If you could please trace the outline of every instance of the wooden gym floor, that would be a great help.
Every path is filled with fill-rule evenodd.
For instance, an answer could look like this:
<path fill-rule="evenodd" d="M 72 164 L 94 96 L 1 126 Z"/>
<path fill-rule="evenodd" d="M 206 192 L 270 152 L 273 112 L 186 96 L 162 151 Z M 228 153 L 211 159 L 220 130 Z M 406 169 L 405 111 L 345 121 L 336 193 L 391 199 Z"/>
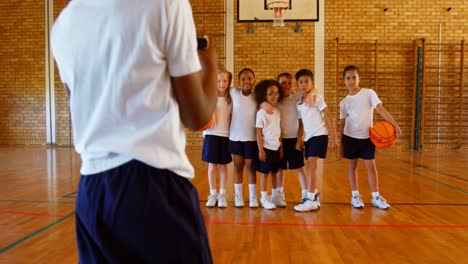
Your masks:
<path fill-rule="evenodd" d="M 198 188 L 203 212 L 205 216 L 213 256 L 215 263 L 462 263 L 468 263 L 468 152 L 452 150 L 416 152 L 404 151 L 381 151 L 377 153 L 377 164 L 380 175 L 381 192 L 393 207 L 386 211 L 370 207 L 370 197 L 364 165 L 359 164 L 360 189 L 367 207 L 360 210 L 351 208 L 346 161 L 337 159 L 333 153 L 319 165 L 319 185 L 322 207 L 318 212 L 297 213 L 292 208 L 300 201 L 300 190 L 296 175 L 291 172 L 287 172 L 285 189 L 288 208 L 271 211 L 261 209 L 233 208 L 232 164 L 229 170 L 228 193 L 229 208 L 222 209 L 206 209 L 204 205 L 208 192 L 207 165 L 200 161 L 200 148 L 195 148 L 187 151 L 196 169 L 197 176 L 193 182 Z M 75 193 L 79 178 L 79 158 L 72 148 L 18 147 L 0 147 L 0 263 L 77 263 L 77 255 L 74 228 L 74 209 Z"/>

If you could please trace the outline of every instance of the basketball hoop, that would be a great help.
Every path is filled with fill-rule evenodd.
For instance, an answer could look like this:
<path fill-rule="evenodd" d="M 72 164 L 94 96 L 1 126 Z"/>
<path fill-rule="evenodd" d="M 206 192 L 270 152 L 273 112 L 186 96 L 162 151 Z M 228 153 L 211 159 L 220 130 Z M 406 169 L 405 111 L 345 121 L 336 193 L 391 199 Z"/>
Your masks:
<path fill-rule="evenodd" d="M 270 10 L 273 10 L 273 27 L 284 27 L 284 17 L 286 12 L 289 7 L 289 3 L 286 1 L 274 1 L 267 4 L 267 8 Z"/>

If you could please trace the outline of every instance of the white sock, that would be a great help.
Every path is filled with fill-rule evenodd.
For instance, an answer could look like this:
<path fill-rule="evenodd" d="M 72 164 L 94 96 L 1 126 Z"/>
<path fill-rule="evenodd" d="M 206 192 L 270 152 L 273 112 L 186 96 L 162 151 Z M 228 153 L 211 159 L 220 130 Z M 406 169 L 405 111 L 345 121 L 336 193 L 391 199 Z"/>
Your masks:
<path fill-rule="evenodd" d="M 242 184 L 234 184 L 235 190 L 235 194 L 237 194 L 241 196 L 242 196 Z"/>
<path fill-rule="evenodd" d="M 318 193 L 318 189 L 316 188 L 315 187 L 314 193 Z"/>
<path fill-rule="evenodd" d="M 220 189 L 219 194 L 226 194 L 226 189 Z"/>
<path fill-rule="evenodd" d="M 379 192 L 371 192 L 372 198 L 376 198 L 376 197 L 380 196 Z"/>
<path fill-rule="evenodd" d="M 301 194 L 303 195 L 301 196 L 303 200 L 305 197 L 306 199 L 308 191 L 306 189 L 302 189 Z"/>
<path fill-rule="evenodd" d="M 318 192 L 308 192 L 307 194 L 307 198 L 310 198 L 308 199 L 313 200 L 315 198 L 315 194 Z"/>
<path fill-rule="evenodd" d="M 216 195 L 217 194 L 216 189 L 210 189 L 210 195 Z"/>
<path fill-rule="evenodd" d="M 278 192 L 277 188 L 273 188 L 275 189 L 272 189 L 272 197 L 277 197 L 275 196 L 279 193 Z"/>
<path fill-rule="evenodd" d="M 359 196 L 359 191 L 357 190 L 353 190 L 352 193 L 352 197 Z"/>
<path fill-rule="evenodd" d="M 256 184 L 249 184 L 249 192 L 250 196 L 256 196 Z"/>
<path fill-rule="evenodd" d="M 263 199 L 267 199 L 267 191 L 261 191 L 261 198 Z"/>
<path fill-rule="evenodd" d="M 282 187 L 278 187 L 277 190 L 279 193 L 283 193 L 284 192 L 284 188 Z"/>

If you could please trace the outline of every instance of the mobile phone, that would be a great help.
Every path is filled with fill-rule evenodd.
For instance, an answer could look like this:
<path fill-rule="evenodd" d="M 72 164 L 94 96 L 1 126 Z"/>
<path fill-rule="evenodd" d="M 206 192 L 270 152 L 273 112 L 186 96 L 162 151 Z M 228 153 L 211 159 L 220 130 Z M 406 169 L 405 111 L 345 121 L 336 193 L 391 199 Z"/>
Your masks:
<path fill-rule="evenodd" d="M 197 37 L 197 48 L 198 50 L 202 50 L 207 49 L 208 45 L 208 40 L 204 37 Z"/>

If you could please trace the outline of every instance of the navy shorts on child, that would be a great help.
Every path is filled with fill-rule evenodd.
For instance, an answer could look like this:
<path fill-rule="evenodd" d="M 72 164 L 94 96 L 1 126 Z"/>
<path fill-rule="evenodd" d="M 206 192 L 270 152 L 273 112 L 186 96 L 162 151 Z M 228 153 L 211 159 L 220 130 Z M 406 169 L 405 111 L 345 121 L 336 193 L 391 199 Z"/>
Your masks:
<path fill-rule="evenodd" d="M 375 145 L 371 142 L 370 138 L 363 139 L 359 139 L 343 135 L 343 156 L 348 159 L 356 159 L 361 158 L 365 160 L 370 160 L 375 159 Z"/>
<path fill-rule="evenodd" d="M 209 163 L 218 164 L 224 165 L 230 163 L 232 160 L 231 153 L 228 151 L 229 139 L 228 137 L 224 137 L 212 135 L 205 135 L 202 151 L 202 160 Z"/>
<path fill-rule="evenodd" d="M 270 172 L 274 172 L 274 173 L 278 172 L 280 163 L 280 151 L 278 150 L 272 150 L 264 148 L 264 150 L 266 154 L 266 160 L 262 161 L 258 159 L 254 162 L 254 166 L 255 170 L 259 172 L 264 174 L 268 174 Z"/>
<path fill-rule="evenodd" d="M 204 220 L 200 210 L 197 191 L 187 178 L 181 177 L 168 170 L 161 170 L 147 165 L 135 159 L 118 167 L 97 174 L 81 176 L 76 204 L 76 218 L 77 242 L 79 249 L 79 263 L 212 263 Z"/>
<path fill-rule="evenodd" d="M 229 140 L 229 146 L 228 144 L 229 152 L 232 154 L 242 156 L 246 159 L 254 159 L 252 160 L 258 159 L 258 152 L 257 141 L 233 141 Z"/>
<path fill-rule="evenodd" d="M 282 160 L 280 162 L 279 168 L 286 170 L 286 169 L 290 169 L 290 170 L 304 167 L 304 154 L 302 150 L 297 150 L 296 147 L 297 138 L 283 138 L 282 140 L 283 156 Z"/>
<path fill-rule="evenodd" d="M 316 157 L 320 158 L 325 159 L 326 157 L 328 146 L 328 135 L 320 135 L 322 136 L 318 136 L 312 137 L 305 142 L 305 158 L 312 157 Z"/>

